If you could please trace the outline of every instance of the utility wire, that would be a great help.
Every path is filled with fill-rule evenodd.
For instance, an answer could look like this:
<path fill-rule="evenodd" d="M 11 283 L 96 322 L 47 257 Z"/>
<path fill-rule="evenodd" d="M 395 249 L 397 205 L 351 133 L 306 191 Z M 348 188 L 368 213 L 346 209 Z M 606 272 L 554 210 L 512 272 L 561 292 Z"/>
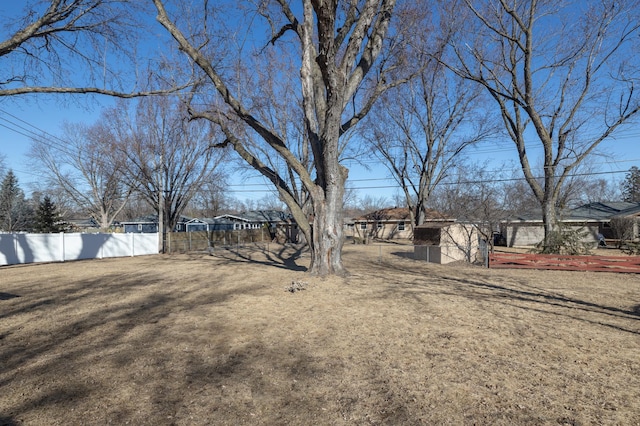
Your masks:
<path fill-rule="evenodd" d="M 0 108 L 0 113 L 10 117 L 27 126 L 24 126 L 1 116 L 0 119 L 10 125 L 0 123 L 0 126 L 14 132 L 36 140 L 50 147 L 58 150 L 68 155 L 74 155 L 68 148 L 71 143 L 36 126 Z M 525 180 L 524 176 L 519 178 L 506 178 L 486 180 L 475 180 L 451 182 L 441 182 L 441 185 L 457 185 L 521 181 Z M 227 186 L 232 192 L 241 193 L 270 192 L 270 190 L 232 189 L 236 187 L 246 188 L 247 186 L 270 187 L 270 183 L 264 182 L 263 183 L 247 184 L 232 184 Z M 397 184 L 393 185 L 361 186 L 347 186 L 346 189 L 353 190 L 396 189 L 401 189 L 400 185 Z M 577 173 L 569 175 L 569 177 L 589 176 L 619 174 L 628 172 L 628 170 L 616 170 L 614 171 L 583 173 Z M 389 177 L 387 178 L 378 178 L 356 179 L 348 180 L 352 182 L 394 181 L 394 178 Z M 617 161 L 605 161 L 599 165 L 609 164 L 610 165 L 625 162 L 640 162 L 640 159 L 628 159 Z M 367 159 L 356 163 L 373 163 L 380 164 L 381 162 L 374 159 Z M 37 176 L 34 172 L 22 170 L 15 170 L 21 173 Z M 506 149 L 496 148 L 485 152 L 499 152 L 510 149 Z M 640 136 L 640 133 L 633 133 L 629 134 L 625 134 L 625 137 L 634 136 Z M 493 172 L 504 172 L 504 169 L 494 169 Z M 496 142 L 498 144 L 511 145 L 507 142 Z M 513 169 L 511 173 L 516 173 L 521 169 Z M 28 128 L 30 127 L 40 132 L 38 133 Z M 484 151 L 475 149 L 476 153 Z M 45 135 L 51 138 L 52 139 L 45 139 Z M 535 179 L 542 179 L 542 177 L 538 177 Z M 348 161 L 355 162 L 353 159 Z"/>

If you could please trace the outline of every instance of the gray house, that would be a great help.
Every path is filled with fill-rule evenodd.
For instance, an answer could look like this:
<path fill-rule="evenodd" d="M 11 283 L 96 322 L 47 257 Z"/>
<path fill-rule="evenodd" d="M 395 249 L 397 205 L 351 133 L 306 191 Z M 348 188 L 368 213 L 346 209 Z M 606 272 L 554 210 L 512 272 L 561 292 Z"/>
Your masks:
<path fill-rule="evenodd" d="M 258 210 L 256 211 L 250 211 L 237 214 L 227 214 L 211 218 L 194 218 L 185 223 L 185 230 L 189 232 L 208 231 L 206 232 L 219 231 L 257 230 L 262 229 L 268 230 L 271 238 L 291 242 L 297 241 L 298 231 L 297 225 L 291 214 L 276 210 Z"/>
<path fill-rule="evenodd" d="M 615 219 L 631 219 L 633 223 L 633 239 L 640 237 L 638 224 L 640 220 L 640 203 L 618 202 L 594 202 L 572 209 L 558 213 L 559 221 L 570 229 L 581 229 L 589 232 L 584 242 L 591 242 L 597 244 L 600 234 L 606 239 L 617 239 L 612 224 Z M 533 246 L 544 239 L 544 225 L 540 214 L 530 214 L 510 218 L 501 224 L 501 234 L 505 238 L 507 246 Z"/>
<path fill-rule="evenodd" d="M 158 215 L 153 214 L 153 215 L 142 216 L 129 221 L 124 221 L 120 222 L 124 233 L 155 233 L 159 231 L 158 222 Z M 173 231 L 174 232 L 186 232 L 186 223 L 191 219 L 186 217 L 181 216 Z"/>
<path fill-rule="evenodd" d="M 230 219 L 223 217 L 217 217 L 215 218 L 195 218 L 190 220 L 185 224 L 186 232 L 194 232 L 205 231 L 209 232 L 214 231 L 224 231 L 235 230 L 236 222 Z"/>

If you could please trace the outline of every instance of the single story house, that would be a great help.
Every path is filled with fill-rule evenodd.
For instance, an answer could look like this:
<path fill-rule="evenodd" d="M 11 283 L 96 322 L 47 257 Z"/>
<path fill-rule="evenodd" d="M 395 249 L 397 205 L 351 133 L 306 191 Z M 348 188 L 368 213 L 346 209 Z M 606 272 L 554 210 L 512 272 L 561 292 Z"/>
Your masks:
<path fill-rule="evenodd" d="M 410 212 L 408 208 L 400 208 L 396 207 L 380 209 L 345 222 L 345 234 L 354 238 L 359 238 L 364 240 L 377 239 L 391 240 L 394 239 L 411 239 L 414 235 L 413 225 Z M 438 221 L 445 219 L 444 215 L 434 210 L 428 209 L 425 216 L 427 222 Z"/>
<path fill-rule="evenodd" d="M 572 209 L 558 213 L 559 220 L 566 228 L 576 230 L 584 230 L 587 234 L 583 242 L 597 245 L 601 235 L 606 239 L 613 239 L 618 238 L 615 234 L 612 224 L 614 219 L 631 219 L 633 222 L 632 239 L 640 237 L 638 223 L 640 219 L 640 203 L 618 202 L 594 202 Z M 506 245 L 510 247 L 527 246 L 533 246 L 544 239 L 544 225 L 540 213 L 513 217 L 501 222 L 501 234 L 506 241 Z"/>
<path fill-rule="evenodd" d="M 209 232 L 216 231 L 225 231 L 237 229 L 237 222 L 227 218 L 221 217 L 219 218 L 195 218 L 190 220 L 185 224 L 186 232 L 192 232 L 205 231 Z"/>
<path fill-rule="evenodd" d="M 124 233 L 155 233 L 159 231 L 158 222 L 158 215 L 153 214 L 136 218 L 129 221 L 121 221 L 120 224 Z M 181 216 L 173 231 L 171 232 L 186 232 L 186 224 L 191 218 Z"/>
<path fill-rule="evenodd" d="M 75 218 L 64 220 L 67 226 L 65 231 L 68 232 L 95 233 L 100 232 L 100 227 L 94 218 L 88 217 L 90 218 Z"/>
<path fill-rule="evenodd" d="M 298 233 L 298 228 L 296 223 L 291 215 L 282 211 L 274 210 L 258 210 L 232 214 L 227 214 L 211 218 L 198 218 L 192 219 L 186 223 L 186 232 L 207 231 L 207 232 L 216 231 L 228 231 L 265 229 L 269 231 L 270 237 L 279 241 L 286 242 L 290 242 L 297 241 Z"/>

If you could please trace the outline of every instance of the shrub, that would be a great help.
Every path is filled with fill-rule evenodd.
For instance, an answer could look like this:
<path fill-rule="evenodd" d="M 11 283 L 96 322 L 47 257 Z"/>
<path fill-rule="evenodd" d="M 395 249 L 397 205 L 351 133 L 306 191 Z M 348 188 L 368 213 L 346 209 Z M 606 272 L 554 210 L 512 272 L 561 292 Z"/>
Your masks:
<path fill-rule="evenodd" d="M 534 252 L 541 254 L 553 254 L 582 255 L 591 254 L 590 248 L 593 243 L 585 242 L 585 239 L 590 233 L 582 228 L 577 229 L 567 228 L 560 224 L 558 229 L 550 233 L 546 245 L 544 240 L 535 245 Z"/>

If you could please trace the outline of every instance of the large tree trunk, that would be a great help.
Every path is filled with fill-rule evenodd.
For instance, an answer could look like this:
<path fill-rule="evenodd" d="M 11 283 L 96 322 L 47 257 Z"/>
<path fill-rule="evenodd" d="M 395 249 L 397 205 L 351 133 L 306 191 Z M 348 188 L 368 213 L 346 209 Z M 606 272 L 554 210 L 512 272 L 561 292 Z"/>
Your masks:
<path fill-rule="evenodd" d="M 555 203 L 553 199 L 545 199 L 542 203 L 542 216 L 544 227 L 544 231 L 543 250 L 546 251 L 550 247 L 551 239 L 553 235 L 558 229 L 558 225 L 556 212 L 555 207 Z"/>
<path fill-rule="evenodd" d="M 324 188 L 318 187 L 312 193 L 314 220 L 313 219 L 312 239 L 310 244 L 311 256 L 310 273 L 322 276 L 332 274 L 342 275 L 346 273 L 342 260 L 342 249 L 344 244 L 343 213 L 344 184 L 347 178 L 348 170 L 340 165 L 334 176 L 329 179 Z"/>

